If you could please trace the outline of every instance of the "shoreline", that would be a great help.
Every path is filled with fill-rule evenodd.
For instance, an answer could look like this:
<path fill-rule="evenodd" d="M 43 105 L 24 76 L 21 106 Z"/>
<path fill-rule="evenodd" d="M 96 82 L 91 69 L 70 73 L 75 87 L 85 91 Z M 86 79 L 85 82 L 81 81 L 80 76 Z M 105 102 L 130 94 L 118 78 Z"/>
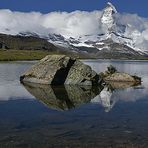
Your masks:
<path fill-rule="evenodd" d="M 46 56 L 49 55 L 57 54 L 58 55 L 63 55 L 63 54 L 68 56 L 72 56 L 77 59 L 86 61 L 91 60 L 109 61 L 129 61 L 133 62 L 137 61 L 141 62 L 142 61 L 148 61 L 148 58 L 144 58 L 130 59 L 131 58 L 127 59 L 121 58 L 122 59 L 114 58 L 98 58 L 94 57 L 94 58 L 85 56 L 80 54 L 64 53 L 55 52 L 39 50 L 0 50 L 0 62 L 4 62 L 19 61 L 33 61 L 40 60 Z"/>
<path fill-rule="evenodd" d="M 92 59 L 88 58 L 82 59 L 84 58 L 77 58 L 80 60 L 86 62 L 95 61 L 99 61 L 114 62 L 148 62 L 148 60 L 141 60 L 143 59 L 139 60 L 138 58 L 138 60 L 134 59 L 136 60 L 130 59 L 125 59 L 127 60 L 119 59 Z M 0 63 L 11 62 L 35 62 L 40 60 L 42 59 L 26 59 L 12 60 L 1 60 L 0 58 Z"/>
<path fill-rule="evenodd" d="M 107 61 L 118 62 L 148 62 L 148 59 L 136 59 L 138 60 L 134 59 L 124 59 L 126 60 L 122 59 L 103 59 L 91 58 L 93 59 L 89 58 L 79 58 L 77 59 L 81 60 L 85 62 L 90 61 L 104 61 L 109 62 Z M 0 58 L 0 63 L 5 62 L 27 62 L 31 61 L 29 62 L 38 61 L 42 59 L 43 58 L 38 58 L 34 59 L 17 59 L 19 60 L 15 59 L 7 60 L 8 59 L 2 60 Z"/>

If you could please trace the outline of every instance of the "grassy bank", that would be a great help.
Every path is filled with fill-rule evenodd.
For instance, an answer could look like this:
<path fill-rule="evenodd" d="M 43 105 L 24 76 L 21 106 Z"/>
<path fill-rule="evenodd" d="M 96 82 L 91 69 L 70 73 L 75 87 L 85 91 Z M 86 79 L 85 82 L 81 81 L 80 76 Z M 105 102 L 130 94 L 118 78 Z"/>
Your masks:
<path fill-rule="evenodd" d="M 0 49 L 0 61 L 15 61 L 30 60 L 39 60 L 43 58 L 47 55 L 58 54 L 64 54 L 70 56 L 72 56 L 76 58 L 82 59 L 99 59 L 94 57 L 92 58 L 90 55 L 90 57 L 85 55 L 73 53 L 64 51 L 60 52 L 56 51 L 55 52 L 39 50 L 9 50 L 11 49 L 7 50 L 4 50 Z M 136 60 L 148 60 L 148 58 L 137 58 Z M 135 59 L 115 59 L 118 60 L 133 60 Z"/>
<path fill-rule="evenodd" d="M 43 58 L 47 55 L 59 54 L 60 55 L 64 54 L 65 55 L 70 56 L 81 59 L 88 59 L 89 57 L 85 55 L 81 54 L 74 53 L 66 51 L 60 51 L 62 52 L 54 51 L 55 52 L 51 51 L 35 50 L 9 50 L 11 49 L 7 50 L 4 50 L 0 49 L 0 61 L 15 61 L 30 60 L 39 60 Z"/>
<path fill-rule="evenodd" d="M 25 60 L 37 60 L 41 59 L 47 55 L 51 54 L 55 54 L 52 52 L 45 51 L 33 50 L 0 50 L 0 61 L 10 61 Z"/>

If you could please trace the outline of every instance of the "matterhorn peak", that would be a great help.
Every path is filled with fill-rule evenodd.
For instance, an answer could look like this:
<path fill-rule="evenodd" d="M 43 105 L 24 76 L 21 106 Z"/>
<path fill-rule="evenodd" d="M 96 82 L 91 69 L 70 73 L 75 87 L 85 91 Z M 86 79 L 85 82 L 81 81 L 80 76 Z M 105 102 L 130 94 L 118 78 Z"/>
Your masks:
<path fill-rule="evenodd" d="M 107 3 L 107 7 L 109 7 L 114 11 L 112 12 L 117 13 L 117 11 L 115 7 L 112 3 L 108 2 Z"/>
<path fill-rule="evenodd" d="M 117 13 L 117 11 L 115 7 L 109 2 L 108 1 L 107 6 L 103 11 L 101 19 L 102 24 L 106 24 L 104 25 L 109 29 L 111 29 L 114 23 L 114 19 L 113 14 Z"/>

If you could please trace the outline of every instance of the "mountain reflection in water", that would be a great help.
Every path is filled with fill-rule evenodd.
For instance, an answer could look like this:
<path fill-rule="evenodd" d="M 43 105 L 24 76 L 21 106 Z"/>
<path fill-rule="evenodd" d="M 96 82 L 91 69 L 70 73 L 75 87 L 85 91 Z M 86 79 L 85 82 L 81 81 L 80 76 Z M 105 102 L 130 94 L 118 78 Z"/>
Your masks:
<path fill-rule="evenodd" d="M 45 105 L 50 108 L 58 110 L 67 110 L 75 108 L 83 104 L 90 103 L 98 103 L 102 105 L 105 109 L 106 112 L 109 112 L 113 107 L 118 100 L 122 98 L 117 94 L 121 92 L 136 86 L 133 86 L 133 83 L 119 83 L 117 82 L 113 83 L 108 83 L 108 84 L 104 86 L 87 86 L 67 85 L 59 86 L 43 85 L 31 83 L 25 83 L 23 84 L 30 94 L 32 95 Z"/>

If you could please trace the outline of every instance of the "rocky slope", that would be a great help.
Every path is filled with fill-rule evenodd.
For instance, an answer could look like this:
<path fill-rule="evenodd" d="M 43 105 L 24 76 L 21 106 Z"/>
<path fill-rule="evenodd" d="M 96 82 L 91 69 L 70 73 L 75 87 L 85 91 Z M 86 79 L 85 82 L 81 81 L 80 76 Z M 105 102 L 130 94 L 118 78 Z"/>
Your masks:
<path fill-rule="evenodd" d="M 47 40 L 37 37 L 31 36 L 24 37 L 24 36 L 17 35 L 17 36 L 2 34 L 0 34 L 0 48 L 3 49 L 10 49 L 10 50 L 12 49 L 25 50 L 23 49 L 28 50 L 40 50 L 57 51 L 58 49 L 58 48 L 52 44 L 48 42 L 47 41 Z"/>
<path fill-rule="evenodd" d="M 30 36 L 14 35 L 0 34 L 0 51 L 4 52 L 5 51 L 9 52 L 11 49 L 11 51 L 22 50 L 26 50 L 24 51 L 31 50 L 37 50 L 49 52 L 49 54 L 63 54 L 70 55 L 74 57 L 82 57 L 80 58 L 90 57 L 90 56 L 82 51 L 78 52 L 72 49 L 70 50 L 66 48 L 60 46 L 56 46 L 53 44 L 47 41 L 47 39 L 41 38 L 39 36 L 35 35 L 34 36 L 32 35 Z M 19 51 L 18 54 L 20 54 Z"/>
<path fill-rule="evenodd" d="M 120 59 L 118 58 L 129 59 L 127 58 L 134 59 L 147 58 L 148 54 L 147 55 L 147 51 L 141 49 L 135 45 L 136 43 L 136 38 L 140 36 L 138 32 L 133 26 L 120 24 L 117 19 L 118 13 L 116 9 L 112 4 L 108 2 L 106 8 L 102 11 L 102 15 L 100 19 L 102 27 L 106 31 L 102 34 L 100 34 L 80 36 L 76 38 L 73 37 L 67 38 L 59 34 L 50 34 L 48 40 L 57 46 L 62 46 L 76 50 L 85 52 L 91 54 L 95 57 L 102 58 L 115 58 Z M 126 33 L 129 28 L 133 30 L 130 35 Z"/>

